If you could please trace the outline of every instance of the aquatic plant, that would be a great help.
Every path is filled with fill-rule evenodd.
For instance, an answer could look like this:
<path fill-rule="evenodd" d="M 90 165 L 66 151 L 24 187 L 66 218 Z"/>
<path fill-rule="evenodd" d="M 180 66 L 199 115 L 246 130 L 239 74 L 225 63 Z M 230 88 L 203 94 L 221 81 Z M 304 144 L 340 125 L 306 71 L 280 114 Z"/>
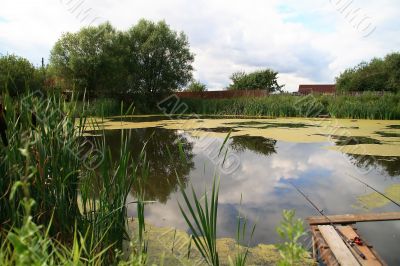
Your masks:
<path fill-rule="evenodd" d="M 103 138 L 91 141 L 84 137 L 84 127 L 86 120 L 83 116 L 77 118 L 73 117 L 77 101 L 66 102 L 60 95 L 28 95 L 22 98 L 11 98 L 7 95 L 3 95 L 3 103 L 6 108 L 5 119 L 10 129 L 7 133 L 9 145 L 0 149 L 0 175 L 4 178 L 0 178 L 0 207 L 1 241 L 6 238 L 5 232 L 14 228 L 20 228 L 26 223 L 24 211 L 20 204 L 28 191 L 30 196 L 36 203 L 30 210 L 33 224 L 48 227 L 48 236 L 63 245 L 73 244 L 75 233 L 84 243 L 85 250 L 89 252 L 87 259 L 93 259 L 92 254 L 98 254 L 104 249 L 101 259 L 111 263 L 118 259 L 118 253 L 122 248 L 123 241 L 128 239 L 126 224 L 127 215 L 126 200 L 135 182 L 140 163 L 132 158 L 127 144 L 129 137 L 121 133 L 121 145 L 118 161 L 113 158 Z M 25 184 L 22 189 L 17 189 L 21 184 Z"/>
<path fill-rule="evenodd" d="M 50 220 L 46 226 L 36 224 L 31 214 L 33 209 L 37 203 L 30 197 L 31 189 L 30 191 L 29 175 L 21 176 L 21 180 L 14 183 L 11 189 L 10 198 L 11 202 L 14 200 L 19 191 L 22 197 L 19 203 L 21 218 L 21 225 L 12 227 L 9 231 L 2 231 L 4 238 L 0 247 L 0 265 L 100 265 L 104 262 L 106 257 L 104 255 L 108 252 L 112 245 L 107 246 L 102 249 L 98 249 L 99 242 L 88 231 L 83 235 L 78 230 L 76 225 L 72 236 L 69 243 L 65 245 L 50 236 L 50 229 L 53 222 L 54 210 Z M 21 151 L 26 157 L 27 154 Z"/>
<path fill-rule="evenodd" d="M 329 115 L 333 117 L 340 118 L 369 119 L 400 119 L 400 94 L 386 94 L 382 96 L 370 93 L 363 93 L 365 94 L 355 96 L 345 95 L 320 95 L 296 96 L 285 94 L 271 95 L 267 97 L 253 98 L 213 99 L 182 99 L 183 103 L 187 104 L 188 108 L 187 113 L 222 115 L 236 115 L 261 116 L 284 117 L 315 117 L 319 115 Z"/>
<path fill-rule="evenodd" d="M 237 218 L 237 229 L 236 234 L 237 252 L 236 254 L 233 263 L 231 260 L 230 264 L 236 266 L 242 266 L 246 265 L 247 260 L 249 252 L 250 241 L 252 240 L 255 231 L 256 225 L 256 224 L 253 225 L 251 229 L 251 233 L 247 244 L 244 248 L 240 245 L 245 241 L 246 237 L 247 222 L 248 222 L 246 217 L 242 217 L 240 210 L 239 210 Z M 242 194 L 241 196 L 239 207 L 240 206 L 241 208 L 242 204 Z"/>
<path fill-rule="evenodd" d="M 291 266 L 303 261 L 304 257 L 308 255 L 308 253 L 299 242 L 300 238 L 305 235 L 303 223 L 301 219 L 295 219 L 295 210 L 283 210 L 282 215 L 283 219 L 280 224 L 277 228 L 277 232 L 281 239 L 282 239 L 283 243 L 277 245 L 277 247 L 281 256 L 281 260 L 279 261 L 278 265 L 283 266 Z"/>
<path fill-rule="evenodd" d="M 209 265 L 218 266 L 219 264 L 219 259 L 216 247 L 217 231 L 216 232 L 218 204 L 219 184 L 219 178 L 215 177 L 212 188 L 211 196 L 209 199 L 206 191 L 204 195 L 204 206 L 202 206 L 200 197 L 195 192 L 193 187 L 191 187 L 194 204 L 191 203 L 183 187 L 181 185 L 181 193 L 184 197 L 184 201 L 189 211 L 184 210 L 181 204 L 178 202 L 179 207 L 183 216 L 193 235 L 193 240 L 198 250 Z"/>

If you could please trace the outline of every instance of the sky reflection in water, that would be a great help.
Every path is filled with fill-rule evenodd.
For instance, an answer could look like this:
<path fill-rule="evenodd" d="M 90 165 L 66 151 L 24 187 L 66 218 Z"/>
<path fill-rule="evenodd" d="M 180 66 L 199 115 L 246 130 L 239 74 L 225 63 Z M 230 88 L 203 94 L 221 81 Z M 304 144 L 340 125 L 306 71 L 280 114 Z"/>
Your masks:
<path fill-rule="evenodd" d="M 240 158 L 240 166 L 234 173 L 227 175 L 218 171 L 219 167 L 209 157 L 199 139 L 176 131 L 156 128 L 131 129 L 131 149 L 134 154 L 139 153 L 144 142 L 155 132 L 147 147 L 147 155 L 150 162 L 150 174 L 147 186 L 147 200 L 157 200 L 158 203 L 147 205 L 145 213 L 147 221 L 155 225 L 188 229 L 179 211 L 177 200 L 182 202 L 180 194 L 177 190 L 177 183 L 174 172 L 176 168 L 182 181 L 187 185 L 192 184 L 198 193 L 203 193 L 205 189 L 211 187 L 213 177 L 215 172 L 220 172 L 221 179 L 219 204 L 218 237 L 235 237 L 236 219 L 239 208 L 244 215 L 248 217 L 250 224 L 257 222 L 256 232 L 252 243 L 274 243 L 278 241 L 275 229 L 281 219 L 281 210 L 286 209 L 296 209 L 297 217 L 304 218 L 311 215 L 317 215 L 315 211 L 289 183 L 291 181 L 301 188 L 326 214 L 337 214 L 371 212 L 399 211 L 394 204 L 387 204 L 382 207 L 373 209 L 363 206 L 357 197 L 373 192 L 349 176 L 351 175 L 358 177 L 380 191 L 384 191 L 389 187 L 400 183 L 400 159 L 394 158 L 344 155 L 336 151 L 324 149 L 330 143 L 295 143 L 278 141 L 257 137 L 243 136 L 234 138 L 229 141 L 229 149 Z M 396 254 L 400 246 L 400 222 L 387 222 L 383 223 L 370 223 L 357 225 L 364 237 L 372 243 L 389 264 L 400 264 Z M 120 130 L 106 131 L 106 141 L 116 153 L 119 148 Z M 183 142 L 188 163 L 184 164 L 179 160 L 178 141 Z M 129 215 L 135 216 L 135 206 L 131 206 L 128 212 Z M 171 150 L 173 160 L 171 161 L 167 151 L 167 147 Z M 243 195 L 242 208 L 239 205 L 241 194 Z M 221 143 L 222 139 L 214 139 Z M 367 169 L 373 169 L 367 173 Z"/>

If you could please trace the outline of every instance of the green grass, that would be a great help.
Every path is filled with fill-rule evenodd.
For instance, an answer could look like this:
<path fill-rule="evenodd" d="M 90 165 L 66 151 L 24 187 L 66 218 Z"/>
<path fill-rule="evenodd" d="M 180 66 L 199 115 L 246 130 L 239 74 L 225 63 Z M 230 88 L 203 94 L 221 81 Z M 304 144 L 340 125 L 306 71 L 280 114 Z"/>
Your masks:
<path fill-rule="evenodd" d="M 181 185 L 181 191 L 188 211 L 185 211 L 181 204 L 179 202 L 179 207 L 183 216 L 193 235 L 193 240 L 198 250 L 209 265 L 218 266 L 219 264 L 219 260 L 218 253 L 216 248 L 217 232 L 216 228 L 217 224 L 218 198 L 219 188 L 219 179 L 214 178 L 211 195 L 209 199 L 206 191 L 204 195 L 204 207 L 201 203 L 201 198 L 196 195 L 193 186 L 192 189 L 192 194 L 194 203 L 191 203 L 183 187 Z"/>
<path fill-rule="evenodd" d="M 319 95 L 295 96 L 288 94 L 271 95 L 267 97 L 253 98 L 213 99 L 182 99 L 183 103 L 187 104 L 189 108 L 186 112 L 187 114 L 191 113 L 209 115 L 221 115 L 287 117 L 313 117 L 319 115 L 329 115 L 336 118 L 367 119 L 400 119 L 400 94 L 386 94 L 381 96 L 368 92 L 358 96 L 344 95 Z M 129 103 L 130 104 L 135 104 L 135 110 L 129 109 L 127 102 L 122 107 L 120 102 L 114 99 L 104 98 L 100 98 L 84 102 L 78 102 L 76 109 L 76 115 L 84 114 L 88 116 L 112 116 L 121 114 L 121 109 L 125 113 L 129 110 L 129 114 L 152 114 L 161 112 L 154 106 L 148 106 L 139 102 Z"/>
<path fill-rule="evenodd" d="M 282 220 L 276 230 L 282 242 L 277 245 L 281 258 L 278 264 L 280 266 L 285 266 L 298 265 L 302 262 L 307 258 L 309 254 L 300 242 L 301 238 L 306 235 L 303 224 L 303 221 L 300 219 L 295 219 L 295 210 L 283 210 L 282 215 Z"/>
<path fill-rule="evenodd" d="M 321 95 L 295 96 L 286 94 L 278 95 L 272 95 L 267 97 L 255 98 L 216 99 L 185 99 L 182 101 L 189 106 L 188 113 L 219 115 L 237 115 L 260 116 L 283 117 L 313 117 L 320 114 L 325 115 L 329 114 L 333 117 L 340 118 L 365 119 L 400 119 L 400 94 L 386 94 L 382 96 L 366 93 L 359 96 L 337 95 Z"/>
<path fill-rule="evenodd" d="M 242 266 L 246 265 L 247 260 L 249 252 L 250 241 L 252 240 L 255 231 L 256 225 L 257 224 L 252 225 L 250 236 L 247 245 L 243 248 L 239 245 L 244 242 L 245 242 L 247 235 L 246 236 L 247 223 L 248 221 L 246 217 L 243 217 L 239 209 L 237 220 L 236 243 L 237 241 L 237 251 L 234 258 L 234 261 L 230 263 L 231 265 L 238 266 Z M 242 196 L 241 194 L 240 204 L 239 205 L 241 209 L 242 203 Z"/>
<path fill-rule="evenodd" d="M 3 102 L 7 111 L 5 117 L 9 129 L 7 133 L 9 145 L 0 149 L 0 192 L 0 220 L 1 228 L 0 241 L 7 239 L 6 232 L 26 226 L 26 213 L 21 205 L 28 197 L 36 202 L 28 213 L 33 223 L 48 228 L 48 232 L 45 236 L 61 244 L 70 246 L 74 241 L 74 235 L 87 236 L 79 238 L 84 242 L 86 260 L 90 260 L 98 254 L 102 254 L 100 260 L 114 263 L 122 247 L 124 240 L 128 240 L 127 225 L 127 198 L 137 179 L 142 163 L 132 158 L 127 144 L 129 137 L 121 133 L 122 143 L 118 160 L 112 157 L 103 138 L 89 146 L 83 135 L 84 117 L 74 118 L 76 102 L 67 103 L 58 96 L 39 97 L 31 95 L 25 98 L 13 99 L 3 94 Z M 33 125 L 32 113 L 36 114 L 37 126 Z M 16 247 L 14 242 L 11 247 Z M 144 211 L 138 215 L 144 215 Z"/>

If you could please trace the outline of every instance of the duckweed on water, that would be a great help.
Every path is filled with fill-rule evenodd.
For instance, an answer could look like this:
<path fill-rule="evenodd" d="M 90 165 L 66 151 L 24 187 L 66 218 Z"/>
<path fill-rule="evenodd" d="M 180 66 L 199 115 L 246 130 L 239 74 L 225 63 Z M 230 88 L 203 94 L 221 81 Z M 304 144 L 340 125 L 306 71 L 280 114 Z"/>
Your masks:
<path fill-rule="evenodd" d="M 354 120 L 346 119 L 322 119 L 298 118 L 238 119 L 229 118 L 219 119 L 215 117 L 212 119 L 168 119 L 153 121 L 140 122 L 133 119 L 126 121 L 123 117 L 119 117 L 119 121 L 113 121 L 109 119 L 105 119 L 100 125 L 102 129 L 109 130 L 114 129 L 145 128 L 158 127 L 175 130 L 183 130 L 197 137 L 206 136 L 224 138 L 231 128 L 226 126 L 228 124 L 235 128 L 232 130 L 231 136 L 242 136 L 246 135 L 256 137 L 260 137 L 282 141 L 302 143 L 323 142 L 329 143 L 331 139 L 329 136 L 338 136 L 340 146 L 329 146 L 326 148 L 344 153 L 353 154 L 383 156 L 400 156 L 400 138 L 392 136 L 384 136 L 376 133 L 383 131 L 390 127 L 400 126 L 400 121 L 378 120 L 357 120 L 357 126 L 354 125 Z M 256 125 L 268 124 L 265 128 Z M 361 140 L 359 141 L 347 141 L 351 139 Z M 90 129 L 91 125 L 87 124 L 87 129 Z M 236 127 L 233 125 L 240 125 Z"/>
<path fill-rule="evenodd" d="M 358 201 L 356 207 L 360 207 L 368 209 L 372 209 L 379 208 L 391 203 L 388 199 L 384 198 L 383 196 L 376 192 L 375 192 L 364 195 L 356 197 Z M 393 184 L 385 189 L 384 194 L 396 202 L 400 203 L 400 184 Z"/>

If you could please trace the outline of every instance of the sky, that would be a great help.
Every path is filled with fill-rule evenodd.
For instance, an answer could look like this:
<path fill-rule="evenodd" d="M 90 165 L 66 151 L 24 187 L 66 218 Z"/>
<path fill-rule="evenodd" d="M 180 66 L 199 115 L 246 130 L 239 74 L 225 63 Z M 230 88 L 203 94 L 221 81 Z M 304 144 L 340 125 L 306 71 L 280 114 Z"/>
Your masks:
<path fill-rule="evenodd" d="M 220 90 L 229 86 L 231 74 L 238 71 L 248 72 L 266 68 L 270 68 L 279 72 L 278 81 L 286 91 L 297 91 L 299 84 L 317 83 L 322 84 L 333 83 L 336 76 L 346 69 L 364 61 L 400 50 L 400 2 L 396 0 L 364 1 L 358 0 L 305 0 L 301 1 L 289 0 L 191 0 L 96 0 L 45 0 L 27 1 L 17 0 L 9 1 L 1 0 L 0 19 L 0 54 L 14 54 L 28 58 L 35 65 L 40 65 L 42 56 L 47 62 L 51 48 L 63 32 L 76 32 L 83 26 L 96 25 L 109 20 L 116 29 L 124 30 L 135 24 L 142 18 L 158 21 L 165 20 L 173 30 L 185 32 L 190 43 L 191 50 L 195 55 L 194 70 L 194 78 L 206 84 L 209 90 Z"/>

